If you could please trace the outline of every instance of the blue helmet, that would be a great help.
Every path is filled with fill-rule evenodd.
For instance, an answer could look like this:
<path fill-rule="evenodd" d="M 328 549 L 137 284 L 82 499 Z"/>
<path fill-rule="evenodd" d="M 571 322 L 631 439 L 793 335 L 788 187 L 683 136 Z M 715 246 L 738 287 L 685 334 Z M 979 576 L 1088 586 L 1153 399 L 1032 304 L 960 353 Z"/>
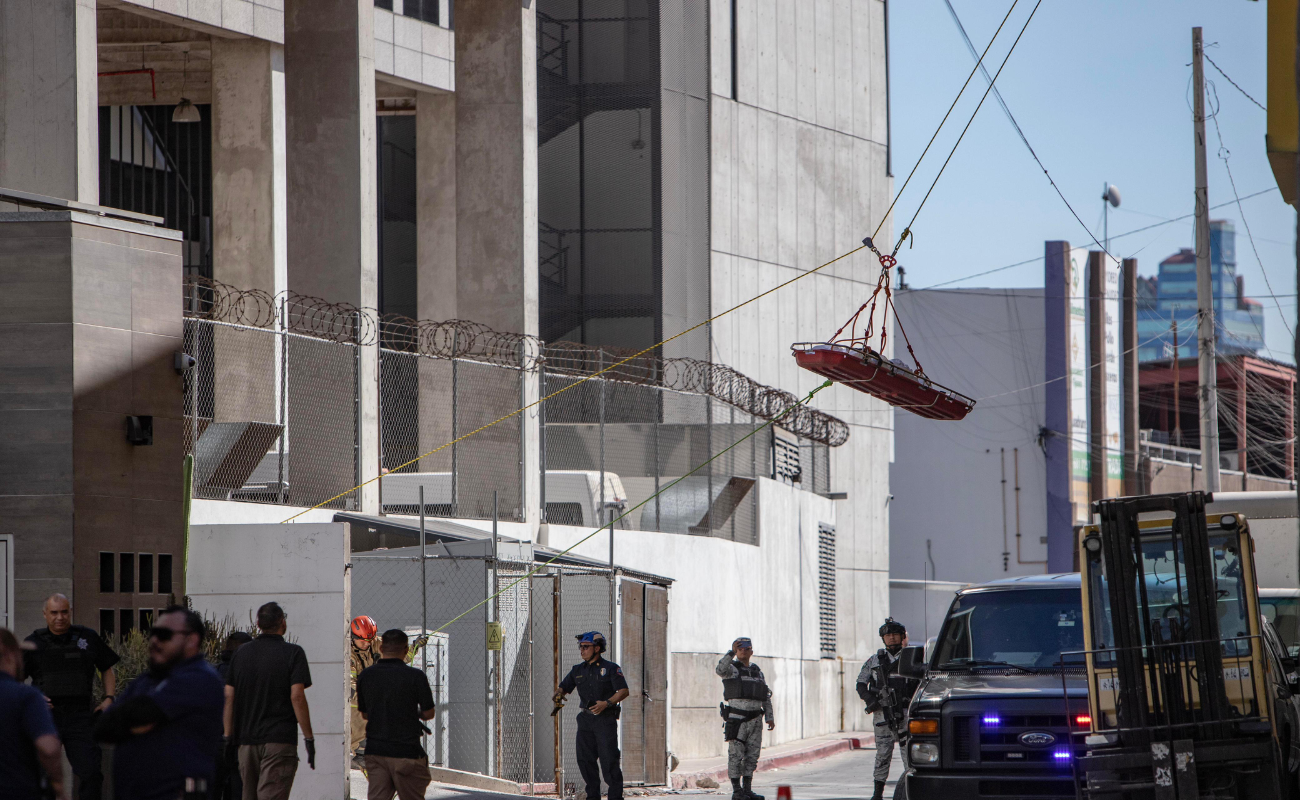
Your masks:
<path fill-rule="evenodd" d="M 594 643 L 601 653 L 605 652 L 607 645 L 606 640 L 602 633 L 595 631 L 590 631 L 578 635 L 575 637 L 580 644 L 585 643 Z"/>

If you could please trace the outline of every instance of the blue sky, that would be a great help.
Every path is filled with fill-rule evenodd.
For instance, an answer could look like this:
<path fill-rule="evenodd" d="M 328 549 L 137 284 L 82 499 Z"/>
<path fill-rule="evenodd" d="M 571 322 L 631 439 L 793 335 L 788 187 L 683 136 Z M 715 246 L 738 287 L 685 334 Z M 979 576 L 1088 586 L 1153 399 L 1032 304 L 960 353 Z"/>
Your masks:
<path fill-rule="evenodd" d="M 1266 3 L 1249 0 L 1044 0 L 996 84 L 1036 152 L 1084 223 L 1101 238 L 1101 192 L 1106 181 L 1122 190 L 1122 206 L 1110 212 L 1111 236 L 1193 212 L 1194 163 L 1190 93 L 1191 28 L 1203 26 L 1207 55 L 1259 102 L 1266 104 Z M 953 285 L 959 287 L 1041 287 L 1043 240 L 1063 238 L 1080 247 L 1091 240 L 1056 194 L 990 94 L 914 227 L 915 246 L 900 253 L 910 286 L 921 288 L 1036 257 L 1038 261 Z M 1294 210 L 1281 201 L 1265 153 L 1266 115 L 1206 64 L 1206 79 L 1214 84 L 1221 107 L 1217 117 L 1239 195 L 1275 190 L 1242 203 L 1263 267 L 1256 260 L 1236 205 L 1211 213 L 1236 225 L 1238 273 L 1244 275 L 1247 293 L 1265 306 L 1267 355 L 1291 362 L 1295 307 Z M 897 191 L 974 63 L 942 0 L 903 0 L 889 3 L 893 163 Z M 978 74 L 895 209 L 895 236 L 912 215 L 986 86 Z M 1139 274 L 1154 274 L 1160 259 L 1193 242 L 1193 225 L 1189 219 L 1113 241 L 1114 255 L 1139 259 Z M 986 45 L 1009 6 L 1010 0 L 951 0 L 978 50 Z M 1213 123 L 1207 121 L 1209 192 L 1211 206 L 1234 200 Z M 986 60 L 993 74 L 1035 2 L 1021 0 Z M 1270 299 L 1265 273 L 1278 299 Z"/>

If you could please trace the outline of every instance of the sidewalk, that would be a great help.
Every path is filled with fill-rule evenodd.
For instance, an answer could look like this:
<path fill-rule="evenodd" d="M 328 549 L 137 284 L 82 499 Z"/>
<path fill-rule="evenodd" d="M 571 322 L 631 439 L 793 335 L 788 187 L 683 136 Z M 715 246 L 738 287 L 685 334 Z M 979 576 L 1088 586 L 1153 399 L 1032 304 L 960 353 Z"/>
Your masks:
<path fill-rule="evenodd" d="M 845 731 L 793 741 L 770 747 L 764 746 L 757 768 L 757 772 L 797 765 L 824 758 L 846 750 L 874 747 L 874 734 L 870 732 L 855 732 Z M 726 755 L 712 758 L 683 760 L 669 776 L 672 789 L 714 788 L 728 784 Z"/>

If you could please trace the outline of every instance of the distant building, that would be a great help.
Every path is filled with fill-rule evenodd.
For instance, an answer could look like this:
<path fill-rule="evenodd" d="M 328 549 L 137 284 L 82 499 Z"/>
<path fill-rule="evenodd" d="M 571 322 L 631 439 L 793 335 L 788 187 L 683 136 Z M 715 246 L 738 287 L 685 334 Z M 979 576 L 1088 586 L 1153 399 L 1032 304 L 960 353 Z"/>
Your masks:
<path fill-rule="evenodd" d="M 1139 344 L 1139 360 L 1143 362 L 1170 358 L 1174 353 L 1174 322 L 1177 326 L 1177 351 L 1180 358 L 1193 358 L 1197 356 L 1196 329 L 1197 302 L 1196 291 L 1196 257 L 1193 248 L 1184 248 L 1160 262 L 1158 275 L 1154 278 L 1139 278 L 1138 338 Z M 1235 231 L 1230 221 L 1211 221 L 1211 275 L 1216 328 L 1216 352 L 1221 355 L 1254 354 L 1264 346 L 1262 306 L 1256 301 L 1245 297 L 1242 278 L 1236 274 Z"/>

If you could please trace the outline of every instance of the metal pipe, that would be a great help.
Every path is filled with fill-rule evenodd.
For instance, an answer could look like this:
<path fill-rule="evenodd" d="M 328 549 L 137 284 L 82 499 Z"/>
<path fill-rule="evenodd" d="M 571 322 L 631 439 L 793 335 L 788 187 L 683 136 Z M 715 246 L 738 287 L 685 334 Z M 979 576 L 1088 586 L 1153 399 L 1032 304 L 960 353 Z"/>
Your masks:
<path fill-rule="evenodd" d="M 1015 512 L 1015 532 L 1017 548 L 1017 564 L 1046 565 L 1048 560 L 1032 561 L 1026 561 L 1022 559 L 1021 547 L 1022 535 L 1021 529 L 1020 496 L 1021 488 L 1019 482 L 1018 455 L 1018 448 L 1013 448 Z"/>
<path fill-rule="evenodd" d="M 418 488 L 420 541 L 421 561 L 421 605 L 422 609 L 421 626 L 421 636 L 428 634 L 427 603 L 427 564 L 425 500 L 424 487 L 422 483 Z M 421 654 L 421 665 L 427 672 L 428 666 L 425 656 L 427 652 L 427 643 Z M 428 752 L 428 735 L 424 734 L 426 755 Z"/>
<path fill-rule="evenodd" d="M 1002 553 L 1004 572 L 1009 571 L 1009 550 L 1007 516 L 1006 491 L 1005 448 L 1000 448 L 1000 464 L 1001 476 L 1000 481 L 1003 541 L 1004 548 Z"/>
<path fill-rule="evenodd" d="M 560 646 L 562 622 L 561 592 L 562 588 L 562 573 L 557 570 L 553 577 L 553 609 L 553 673 L 557 687 L 561 677 Z M 556 794 L 560 798 L 565 797 L 562 751 L 562 723 L 560 714 L 554 714 L 552 718 L 554 731 L 553 736 L 554 759 L 553 764 Z"/>

